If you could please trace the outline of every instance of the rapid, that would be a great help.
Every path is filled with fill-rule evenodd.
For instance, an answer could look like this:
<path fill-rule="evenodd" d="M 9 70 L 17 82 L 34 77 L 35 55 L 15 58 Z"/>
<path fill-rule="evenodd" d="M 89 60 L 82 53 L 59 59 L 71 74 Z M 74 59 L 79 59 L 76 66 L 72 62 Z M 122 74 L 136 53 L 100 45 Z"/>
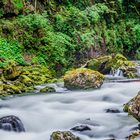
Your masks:
<path fill-rule="evenodd" d="M 21 120 L 24 125 L 26 132 L 19 133 L 13 132 L 7 132 L 0 129 L 0 140 L 50 140 L 50 136 L 53 132 L 58 130 L 67 131 L 76 126 L 84 125 L 89 127 L 91 130 L 80 132 L 72 131 L 73 133 L 81 138 L 81 140 L 103 140 L 112 139 L 121 140 L 125 140 L 138 125 L 138 122 L 132 117 L 123 111 L 123 104 L 129 101 L 133 97 L 137 94 L 140 89 L 140 82 L 119 83 L 111 82 L 105 82 L 100 89 L 83 91 L 84 90 L 76 91 L 69 91 L 64 88 L 62 83 L 51 84 L 50 86 L 55 87 L 57 92 L 53 93 L 46 94 L 36 93 L 38 90 L 34 93 L 30 95 L 26 96 L 16 97 L 3 100 L 0 100 L 0 118 L 5 116 L 12 115 L 18 116 Z M 114 113 L 107 111 L 109 109 L 118 110 Z M 36 87 L 39 89 L 46 85 Z"/>

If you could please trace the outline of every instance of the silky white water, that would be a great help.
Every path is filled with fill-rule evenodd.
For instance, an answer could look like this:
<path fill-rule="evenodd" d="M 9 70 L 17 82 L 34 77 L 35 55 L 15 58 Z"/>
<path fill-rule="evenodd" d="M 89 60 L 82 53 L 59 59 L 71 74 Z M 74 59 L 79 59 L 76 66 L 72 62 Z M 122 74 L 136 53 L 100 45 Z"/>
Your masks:
<path fill-rule="evenodd" d="M 123 112 L 123 104 L 128 101 L 137 94 L 140 89 L 140 82 L 133 82 L 131 83 L 105 83 L 101 88 L 101 89 L 89 91 L 66 91 L 59 85 L 54 85 L 59 93 L 53 94 L 44 94 L 38 95 L 41 94 L 19 97 L 15 97 L 8 100 L 1 100 L 0 103 L 1 108 L 0 109 L 0 117 L 10 115 L 14 115 L 19 117 L 23 123 L 26 131 L 25 133 L 19 133 L 0 131 L 0 140 L 50 140 L 50 136 L 53 131 L 60 130 L 69 130 L 75 126 L 83 124 L 88 125 L 92 130 L 80 133 L 75 131 L 74 134 L 78 136 L 83 140 L 103 140 L 109 138 L 116 138 L 116 140 L 124 140 L 126 136 L 128 136 L 132 131 L 134 127 L 137 127 L 138 123 L 134 118 L 129 116 Z M 118 109 L 121 113 L 106 113 L 106 109 Z"/>

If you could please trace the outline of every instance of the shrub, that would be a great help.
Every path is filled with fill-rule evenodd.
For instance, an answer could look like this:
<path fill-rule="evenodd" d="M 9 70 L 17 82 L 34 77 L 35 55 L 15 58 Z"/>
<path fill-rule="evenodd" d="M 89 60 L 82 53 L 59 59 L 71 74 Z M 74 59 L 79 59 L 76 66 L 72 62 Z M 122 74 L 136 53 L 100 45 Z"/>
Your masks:
<path fill-rule="evenodd" d="M 0 58 L 2 61 L 0 63 L 0 67 L 4 67 L 4 66 L 8 65 L 9 61 L 14 60 L 16 63 L 17 61 L 17 64 L 21 65 L 25 65 L 25 62 L 22 56 L 21 51 L 21 46 L 15 41 L 9 41 L 5 39 L 0 38 Z"/>

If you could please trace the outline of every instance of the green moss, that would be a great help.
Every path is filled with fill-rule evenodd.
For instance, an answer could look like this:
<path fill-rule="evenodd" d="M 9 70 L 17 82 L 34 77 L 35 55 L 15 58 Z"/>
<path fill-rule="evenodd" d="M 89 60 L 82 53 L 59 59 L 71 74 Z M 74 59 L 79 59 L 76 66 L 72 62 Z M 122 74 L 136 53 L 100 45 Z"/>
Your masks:
<path fill-rule="evenodd" d="M 123 71 L 124 75 L 125 76 L 129 78 L 133 78 L 138 77 L 137 73 L 136 64 L 133 62 L 128 60 L 127 58 L 120 54 L 114 54 L 110 55 L 98 57 L 95 59 L 91 59 L 87 64 L 87 68 L 88 68 L 99 71 L 100 72 L 104 74 L 110 74 L 111 69 L 112 71 L 116 71 L 117 69 L 121 69 Z"/>
<path fill-rule="evenodd" d="M 103 83 L 104 77 L 104 75 L 103 75 L 97 71 L 95 71 L 90 69 L 82 68 L 78 68 L 80 69 L 75 69 L 67 72 L 64 77 L 64 83 L 65 87 L 71 90 L 78 89 L 93 89 L 100 88 Z"/>
<path fill-rule="evenodd" d="M 1 85 L 3 86 L 2 92 L 3 90 L 7 95 L 7 93 L 12 95 L 13 94 L 17 94 L 21 93 L 20 89 L 16 86 L 12 84 L 5 84 Z"/>
<path fill-rule="evenodd" d="M 52 82 L 56 81 L 54 77 L 54 73 L 47 68 L 47 67 L 39 65 L 28 66 L 24 67 L 19 67 L 14 64 L 16 63 L 12 63 L 12 64 L 8 66 L 8 67 L 3 70 L 3 74 L 1 74 L 0 91 L 0 96 L 7 96 L 11 95 L 20 94 L 24 92 L 29 92 L 35 90 L 34 85 L 37 85 Z M 47 90 L 50 92 L 53 90 L 51 88 Z M 4 84 L 7 83 L 9 84 Z"/>
<path fill-rule="evenodd" d="M 55 92 L 57 91 L 52 87 L 49 87 L 47 86 L 39 91 L 42 93 L 46 93 Z"/>

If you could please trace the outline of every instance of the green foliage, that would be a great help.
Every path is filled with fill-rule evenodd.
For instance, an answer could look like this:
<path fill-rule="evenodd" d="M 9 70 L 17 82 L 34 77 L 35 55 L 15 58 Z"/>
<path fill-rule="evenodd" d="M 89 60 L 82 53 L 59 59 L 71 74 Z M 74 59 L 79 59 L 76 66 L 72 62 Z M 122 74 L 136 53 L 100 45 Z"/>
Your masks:
<path fill-rule="evenodd" d="M 135 37 L 135 38 L 138 42 L 140 45 L 140 24 L 136 24 L 132 29 L 134 33 Z"/>
<path fill-rule="evenodd" d="M 22 9 L 24 5 L 23 6 L 23 1 L 21 0 L 12 0 L 13 3 L 16 9 L 21 10 Z"/>
<path fill-rule="evenodd" d="M 12 22 L 7 21 L 3 21 L 1 27 L 2 29 L 1 34 L 4 38 L 6 34 L 6 36 L 10 39 L 15 39 L 23 46 L 23 50 L 34 55 L 34 57 L 31 62 L 33 64 L 41 64 L 50 66 L 52 68 L 56 68 L 58 64 L 59 65 L 61 66 L 61 70 L 62 69 L 64 65 L 66 67 L 72 63 L 73 59 L 72 60 L 74 46 L 71 42 L 71 38 L 67 35 L 60 32 L 55 32 L 48 19 L 47 20 L 47 16 L 44 12 L 44 15 L 35 14 L 31 14 L 26 16 L 21 16 Z M 5 29 L 5 27 L 7 32 L 8 30 L 8 34 L 3 33 L 3 29 Z"/>
<path fill-rule="evenodd" d="M 136 56 L 135 57 L 139 58 L 140 34 L 140 29 L 138 12 L 139 4 L 139 0 L 135 1 L 113 0 L 61 0 L 45 0 L 41 1 L 37 1 L 36 13 L 34 14 L 21 15 L 12 19 L 8 20 L 0 20 L 0 37 L 5 38 L 8 45 L 12 42 L 16 41 L 18 45 L 13 45 L 12 43 L 13 48 L 19 48 L 18 54 L 22 58 L 22 53 L 26 52 L 32 56 L 30 64 L 41 64 L 49 66 L 53 69 L 61 70 L 65 67 L 66 68 L 73 66 L 76 60 L 77 65 L 81 59 L 89 58 L 94 57 L 95 53 L 99 54 L 106 53 L 114 53 L 118 52 L 130 56 L 134 57 L 134 53 Z M 22 0 L 13 0 L 14 8 L 15 13 L 17 13 L 28 6 L 34 6 L 34 3 L 26 3 L 26 6 L 24 7 Z M 0 17 L 2 17 L 4 13 L 2 6 L 0 6 Z M 23 62 L 18 62 L 20 59 L 15 58 L 13 54 L 14 59 L 18 64 L 23 64 Z M 4 59 L 11 57 L 9 52 L 9 56 L 5 55 Z M 43 7 L 47 11 L 44 11 L 39 7 Z M 23 48 L 17 47 L 18 46 L 23 46 Z M 9 41 L 6 40 L 13 40 Z"/>
<path fill-rule="evenodd" d="M 8 64 L 11 60 L 15 60 L 13 61 L 17 62 L 17 64 L 22 65 L 26 64 L 25 63 L 25 62 L 21 54 L 21 46 L 15 41 L 9 41 L 5 39 L 0 38 L 0 58 L 2 61 L 0 63 L 0 67 L 4 67 L 4 66 L 8 65 Z"/>

